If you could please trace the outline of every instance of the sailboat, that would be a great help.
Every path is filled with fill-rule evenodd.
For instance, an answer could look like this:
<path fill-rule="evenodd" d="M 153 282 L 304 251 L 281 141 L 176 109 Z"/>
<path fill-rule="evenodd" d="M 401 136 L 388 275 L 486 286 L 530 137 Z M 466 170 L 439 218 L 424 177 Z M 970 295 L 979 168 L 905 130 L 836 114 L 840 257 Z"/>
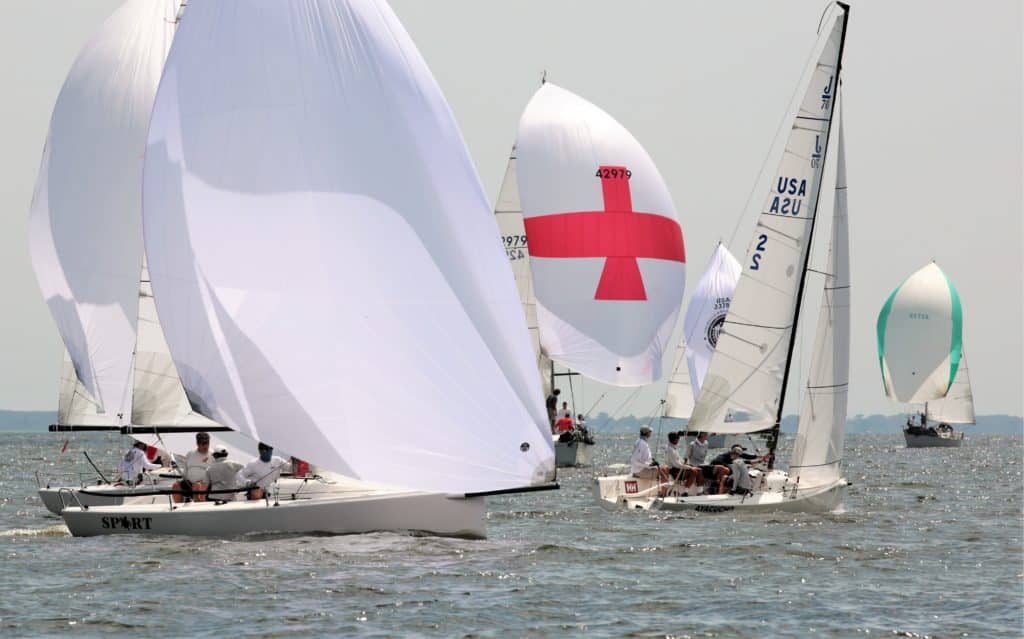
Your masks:
<path fill-rule="evenodd" d="M 543 393 L 547 396 L 554 390 L 556 377 L 567 373 L 556 373 L 554 363 L 544 353 L 541 347 L 536 305 L 529 265 L 529 251 L 519 194 L 516 151 L 514 146 L 511 151 L 494 210 L 504 248 L 511 267 L 529 332 L 531 344 L 542 383 Z M 589 465 L 594 442 L 587 432 L 577 427 L 567 432 L 552 434 L 557 469 Z"/>
<path fill-rule="evenodd" d="M 679 309 L 685 282 L 685 252 L 679 219 L 660 173 L 642 146 L 620 123 L 595 105 L 550 82 L 543 82 L 521 116 L 517 140 L 496 209 L 531 331 L 538 367 L 553 389 L 558 376 L 580 376 L 614 386 L 633 387 L 652 383 L 662 376 L 662 361 Z M 555 434 L 558 466 L 586 464 L 590 447 L 584 438 Z M 555 363 L 568 371 L 556 374 Z"/>
<path fill-rule="evenodd" d="M 964 433 L 955 431 L 951 424 L 974 424 L 973 398 L 962 338 L 963 314 L 959 294 L 948 276 L 934 262 L 917 271 L 896 288 L 883 305 L 877 324 L 879 361 L 886 395 L 891 399 L 908 404 L 924 405 L 923 411 L 912 414 L 903 430 L 908 448 L 929 447 L 959 447 Z"/>
<path fill-rule="evenodd" d="M 689 420 L 712 355 L 714 351 L 741 272 L 741 266 L 725 245 L 719 242 L 687 306 L 683 324 L 683 335 L 677 347 L 672 372 L 666 389 L 663 418 Z M 708 440 L 709 449 L 726 447 L 726 435 L 712 435 Z M 689 431 L 688 435 L 696 437 L 697 433 Z"/>
<path fill-rule="evenodd" d="M 125 533 L 224 536 L 252 533 L 354 533 L 378 530 L 408 530 L 467 537 L 485 536 L 485 495 L 552 488 L 554 457 L 537 373 L 510 268 L 499 250 L 495 223 L 449 107 L 415 46 L 390 8 L 380 0 L 315 0 L 305 3 L 191 2 L 180 16 L 146 133 L 142 194 L 145 246 L 153 293 L 166 341 L 192 412 L 362 483 L 362 491 L 286 498 L 271 491 L 265 500 L 65 508 L 61 514 L 73 535 Z"/>
<path fill-rule="evenodd" d="M 599 503 L 609 508 L 681 510 L 709 513 L 776 510 L 822 512 L 840 507 L 848 484 L 841 474 L 849 369 L 849 271 L 845 163 L 838 90 L 849 6 L 837 2 L 827 10 L 819 28 L 819 37 L 797 94 L 801 98 L 790 129 L 785 132 L 785 149 L 742 265 L 743 269 L 691 417 L 689 429 L 720 433 L 749 433 L 771 428 L 770 453 L 775 452 L 793 360 L 793 347 L 806 285 L 812 271 L 823 293 L 812 360 L 788 473 L 774 468 L 771 461 L 765 471 L 753 471 L 752 491 L 689 495 L 653 480 L 624 476 L 598 477 L 596 487 Z M 811 253 L 826 158 L 833 147 L 837 158 L 834 211 L 827 263 L 823 268 L 811 268 Z"/>

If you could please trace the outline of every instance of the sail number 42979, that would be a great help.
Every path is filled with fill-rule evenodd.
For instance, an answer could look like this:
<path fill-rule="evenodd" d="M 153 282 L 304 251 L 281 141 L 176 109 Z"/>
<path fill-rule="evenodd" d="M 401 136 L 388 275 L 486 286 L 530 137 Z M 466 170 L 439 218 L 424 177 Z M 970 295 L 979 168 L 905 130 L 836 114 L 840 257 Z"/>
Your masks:
<path fill-rule="evenodd" d="M 601 167 L 596 171 L 595 176 L 602 179 L 630 179 L 632 174 L 630 170 L 625 168 L 621 169 L 617 168 Z"/>

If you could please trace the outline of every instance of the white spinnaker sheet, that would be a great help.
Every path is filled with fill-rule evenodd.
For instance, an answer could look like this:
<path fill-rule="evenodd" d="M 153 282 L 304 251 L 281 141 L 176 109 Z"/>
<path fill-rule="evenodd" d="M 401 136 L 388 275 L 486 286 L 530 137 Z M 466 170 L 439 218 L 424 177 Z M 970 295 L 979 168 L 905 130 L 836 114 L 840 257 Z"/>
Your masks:
<path fill-rule="evenodd" d="M 740 264 L 721 242 L 713 254 L 708 266 L 691 298 L 684 319 L 685 350 L 694 402 L 698 395 L 720 335 L 741 271 Z"/>
<path fill-rule="evenodd" d="M 460 492 L 513 488 L 547 480 L 554 471 L 553 448 L 534 360 L 513 277 L 500 244 L 497 227 L 449 107 L 410 38 L 386 3 L 370 0 L 255 3 L 241 0 L 192 0 L 178 29 L 153 112 L 145 169 L 145 237 L 151 277 L 164 332 L 191 403 L 201 413 L 254 438 L 264 440 L 316 464 L 361 479 L 428 490 Z"/>
<path fill-rule="evenodd" d="M 801 277 L 816 210 L 834 104 L 838 86 L 837 70 L 846 13 L 834 5 L 822 23 L 821 35 L 801 85 L 805 87 L 780 163 L 761 211 L 751 243 L 741 264 L 742 273 L 691 418 L 691 429 L 719 433 L 753 432 L 773 426 L 777 420 Z M 729 422 L 728 415 L 738 418 Z"/>
<path fill-rule="evenodd" d="M 663 354 L 668 348 L 685 287 L 685 256 L 682 233 L 674 206 L 661 176 L 648 154 L 626 129 L 601 109 L 568 91 L 547 83 L 534 95 L 521 117 L 517 144 L 519 189 L 528 240 L 542 349 L 551 359 L 593 379 L 619 386 L 639 386 L 661 379 Z"/>
<path fill-rule="evenodd" d="M 893 292 L 883 305 L 877 324 L 878 350 L 886 394 L 892 399 L 907 403 L 922 403 L 946 396 L 954 380 L 960 358 L 962 331 L 962 313 L 958 293 L 946 275 L 934 262 L 914 273 Z"/>
<path fill-rule="evenodd" d="M 113 422 L 128 423 L 131 394 L 131 361 L 135 340 L 139 267 L 142 259 L 141 206 L 142 163 L 151 108 L 173 32 L 177 0 L 129 0 L 108 18 L 76 58 L 55 105 L 31 208 L 30 241 L 33 264 L 40 287 L 60 332 L 79 379 L 96 404 Z"/>
<path fill-rule="evenodd" d="M 944 398 L 927 402 L 927 418 L 932 421 L 953 424 L 975 424 L 975 414 L 972 389 L 969 372 L 964 351 L 961 348 L 961 355 L 955 378 L 949 390 Z"/>
<path fill-rule="evenodd" d="M 790 479 L 798 480 L 801 487 L 824 485 L 840 478 L 843 453 L 849 383 L 850 322 L 850 288 L 847 189 L 842 121 L 837 114 L 838 151 L 832 232 L 830 246 L 814 348 L 789 469 Z"/>

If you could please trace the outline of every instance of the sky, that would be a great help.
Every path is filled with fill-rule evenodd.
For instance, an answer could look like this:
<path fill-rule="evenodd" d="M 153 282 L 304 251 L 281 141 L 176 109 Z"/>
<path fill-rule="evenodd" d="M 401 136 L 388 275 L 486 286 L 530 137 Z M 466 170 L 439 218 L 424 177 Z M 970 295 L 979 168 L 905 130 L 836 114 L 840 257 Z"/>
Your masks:
<path fill-rule="evenodd" d="M 843 115 L 846 136 L 852 279 L 852 333 L 849 414 L 899 412 L 883 394 L 875 343 L 875 320 L 885 299 L 904 278 L 934 259 L 955 283 L 964 307 L 964 333 L 978 414 L 1024 414 L 1024 229 L 1022 225 L 1022 4 L 1017 0 L 964 1 L 853 0 L 844 61 Z M 814 43 L 824 2 L 686 2 L 679 0 L 515 0 L 392 0 L 392 6 L 421 51 L 451 105 L 486 192 L 496 197 L 521 113 L 546 71 L 550 80 L 600 106 L 619 121 L 643 144 L 663 174 L 680 216 L 686 244 L 688 292 L 693 290 L 718 240 L 727 242 L 735 255 L 745 253 L 764 191 L 751 195 Z M 0 86 L 6 87 L 0 117 L 0 409 L 55 410 L 61 341 L 39 292 L 28 254 L 28 210 L 54 101 L 78 50 L 119 3 L 115 0 L 38 0 L 5 4 L 0 27 Z M 590 384 L 573 381 L 579 408 L 589 408 L 606 392 L 593 411 L 652 414 L 665 390 L 661 383 L 634 393 Z M 813 337 L 805 330 L 798 341 L 798 379 L 806 370 Z M 787 413 L 796 412 L 799 383 L 787 399 Z M 813 327 L 818 302 L 808 299 L 806 306 Z"/>

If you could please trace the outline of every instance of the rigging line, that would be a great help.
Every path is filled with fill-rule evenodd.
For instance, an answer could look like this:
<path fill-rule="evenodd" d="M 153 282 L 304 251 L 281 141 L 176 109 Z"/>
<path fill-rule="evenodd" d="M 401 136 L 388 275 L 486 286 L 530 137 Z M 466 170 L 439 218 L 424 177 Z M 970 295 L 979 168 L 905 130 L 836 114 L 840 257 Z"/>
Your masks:
<path fill-rule="evenodd" d="M 794 87 L 787 108 L 781 117 L 774 134 L 773 139 L 763 159 L 757 176 L 749 191 L 744 205 L 739 214 L 728 243 L 731 247 L 734 241 L 757 188 L 766 170 L 768 161 L 773 153 L 782 131 L 789 120 L 789 114 L 803 82 L 798 81 Z M 805 73 L 815 55 L 815 46 L 808 55 L 805 64 Z M 801 77 L 802 81 L 804 73 Z"/>
<path fill-rule="evenodd" d="M 833 461 L 816 464 L 812 464 L 794 465 L 790 464 L 789 469 L 797 468 L 809 468 L 830 466 L 835 465 L 840 463 L 844 460 L 841 458 Z"/>
<path fill-rule="evenodd" d="M 830 385 L 814 386 L 808 385 L 806 388 L 809 390 L 825 389 L 834 388 L 840 388 L 849 386 L 848 382 L 844 383 Z"/>
<path fill-rule="evenodd" d="M 610 421 L 615 418 L 618 413 L 627 403 L 631 401 L 634 396 L 638 393 L 641 387 L 636 387 L 632 393 L 616 408 L 602 424 L 602 429 Z"/>
<path fill-rule="evenodd" d="M 593 410 L 601 401 L 607 394 L 607 390 L 601 394 L 591 407 L 586 411 L 584 413 L 585 416 L 589 416 Z"/>
<path fill-rule="evenodd" d="M 808 268 L 807 271 L 811 273 L 814 273 L 826 276 L 827 277 L 835 277 L 835 273 L 830 273 L 812 268 Z"/>
<path fill-rule="evenodd" d="M 779 326 L 764 325 L 746 322 L 741 322 L 733 320 L 728 320 L 724 322 L 727 324 L 772 330 L 787 330 L 793 325 Z"/>

